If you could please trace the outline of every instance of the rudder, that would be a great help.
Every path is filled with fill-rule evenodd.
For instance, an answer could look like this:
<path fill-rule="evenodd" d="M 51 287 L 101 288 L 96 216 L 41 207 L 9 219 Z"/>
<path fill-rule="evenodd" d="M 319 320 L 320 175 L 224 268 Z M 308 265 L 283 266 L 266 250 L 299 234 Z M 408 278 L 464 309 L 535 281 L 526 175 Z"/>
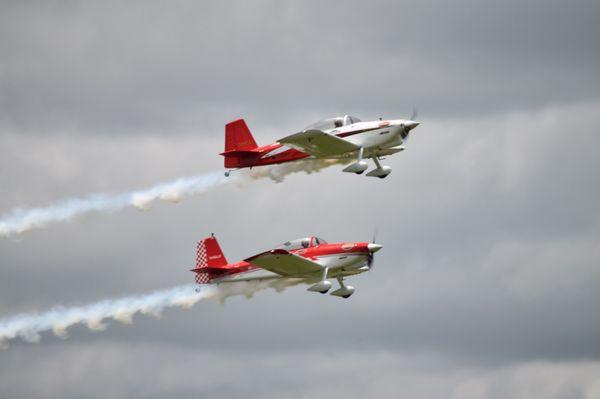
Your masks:
<path fill-rule="evenodd" d="M 227 260 L 224 255 L 215 237 L 213 235 L 198 242 L 197 248 L 196 267 L 199 268 L 216 268 L 224 266 L 228 264 Z"/>
<path fill-rule="evenodd" d="M 248 127 L 243 119 L 239 119 L 225 125 L 225 152 L 240 151 L 247 151 L 256 149 L 257 145 Z"/>
<path fill-rule="evenodd" d="M 225 151 L 219 155 L 225 156 L 224 165 L 227 168 L 236 168 L 248 166 L 260 155 L 257 144 L 243 119 L 239 119 L 225 125 Z"/>
<path fill-rule="evenodd" d="M 207 284 L 219 271 L 213 270 L 226 266 L 228 262 L 221 249 L 216 238 L 212 234 L 211 236 L 200 240 L 197 244 L 196 264 L 194 269 L 192 269 L 196 274 L 196 282 L 199 284 Z"/>

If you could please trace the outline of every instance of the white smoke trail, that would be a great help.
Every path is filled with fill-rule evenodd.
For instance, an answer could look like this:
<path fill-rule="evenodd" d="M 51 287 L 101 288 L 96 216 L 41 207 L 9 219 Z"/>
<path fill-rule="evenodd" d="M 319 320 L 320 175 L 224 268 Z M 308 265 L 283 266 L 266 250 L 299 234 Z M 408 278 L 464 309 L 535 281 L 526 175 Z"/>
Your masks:
<path fill-rule="evenodd" d="M 173 202 L 177 202 L 186 196 L 204 192 L 211 188 L 221 185 L 232 180 L 224 177 L 221 172 L 181 178 L 145 189 L 119 194 L 101 194 L 93 195 L 83 198 L 70 198 L 56 203 L 47 207 L 31 208 L 17 208 L 0 218 L 0 237 L 8 237 L 44 227 L 51 223 L 68 221 L 83 214 L 91 212 L 113 212 L 129 206 L 135 207 L 141 210 L 148 210 L 152 202 L 158 199 Z"/>
<path fill-rule="evenodd" d="M 78 216 L 92 212 L 114 212 L 130 206 L 135 207 L 140 210 L 149 210 L 152 202 L 156 200 L 162 200 L 172 202 L 178 202 L 186 196 L 202 193 L 217 186 L 236 181 L 239 175 L 233 174 L 227 179 L 221 172 L 214 172 L 195 176 L 181 178 L 145 189 L 117 194 L 97 194 L 82 198 L 69 198 L 46 207 L 30 208 L 17 208 L 0 217 L 0 237 L 12 237 L 36 229 L 43 228 L 52 223 L 69 221 Z M 284 164 L 253 168 L 247 171 L 243 176 L 250 180 L 269 178 L 277 182 L 282 182 L 288 175 L 299 172 L 314 173 L 333 165 L 348 163 L 349 160 L 334 160 L 302 160 Z"/>
<path fill-rule="evenodd" d="M 301 283 L 302 279 L 277 279 L 263 281 L 222 284 L 218 286 L 210 285 L 205 285 L 196 290 L 197 285 L 184 285 L 143 295 L 139 295 L 107 300 L 83 306 L 66 308 L 59 306 L 40 314 L 22 314 L 0 320 L 0 349 L 7 349 L 9 340 L 19 337 L 27 342 L 36 343 L 40 341 L 40 332 L 51 331 L 59 338 L 68 338 L 67 329 L 76 324 L 83 324 L 93 331 L 101 331 L 107 328 L 106 322 L 109 318 L 125 324 L 131 324 L 136 313 L 159 317 L 162 311 L 166 308 L 177 306 L 186 309 L 203 299 L 213 298 L 223 302 L 227 297 L 235 295 L 244 295 L 249 298 L 257 291 L 268 288 L 272 288 L 280 292 L 287 287 Z"/>
<path fill-rule="evenodd" d="M 293 162 L 256 168 L 250 169 L 246 174 L 247 177 L 253 180 L 268 178 L 278 183 L 282 182 L 288 175 L 301 172 L 305 172 L 307 174 L 315 173 L 334 165 L 344 165 L 354 160 L 352 159 L 306 159 Z"/>

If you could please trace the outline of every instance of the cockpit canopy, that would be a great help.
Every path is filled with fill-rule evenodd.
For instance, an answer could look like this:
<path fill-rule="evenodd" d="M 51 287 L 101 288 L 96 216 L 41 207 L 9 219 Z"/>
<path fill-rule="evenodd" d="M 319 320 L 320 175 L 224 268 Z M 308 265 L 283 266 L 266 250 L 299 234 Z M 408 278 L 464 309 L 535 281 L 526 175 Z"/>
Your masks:
<path fill-rule="evenodd" d="M 352 116 L 346 115 L 344 116 L 326 119 L 321 120 L 306 127 L 304 130 L 316 129 L 319 130 L 330 130 L 353 124 L 361 121 L 362 120 Z"/>
<path fill-rule="evenodd" d="M 288 241 L 279 246 L 278 249 L 284 249 L 288 251 L 296 250 L 306 248 L 313 247 L 328 243 L 324 239 L 317 237 L 313 236 L 311 237 L 302 238 Z"/>

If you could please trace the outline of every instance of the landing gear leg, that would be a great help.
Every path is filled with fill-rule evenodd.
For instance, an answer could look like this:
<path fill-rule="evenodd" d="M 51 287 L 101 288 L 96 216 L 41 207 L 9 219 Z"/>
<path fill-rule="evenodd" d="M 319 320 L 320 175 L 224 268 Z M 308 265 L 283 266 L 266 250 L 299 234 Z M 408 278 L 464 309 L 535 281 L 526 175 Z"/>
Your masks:
<path fill-rule="evenodd" d="M 229 169 L 228 171 L 227 171 L 224 173 L 225 177 L 229 177 L 231 172 Z"/>
<path fill-rule="evenodd" d="M 328 267 L 324 267 L 323 270 L 322 277 L 321 281 L 309 287 L 307 290 L 310 291 L 314 292 L 318 292 L 322 294 L 326 294 L 330 289 L 332 285 L 330 281 L 326 280 L 328 271 Z"/>
<path fill-rule="evenodd" d="M 379 161 L 377 156 L 375 156 L 372 158 L 377 168 L 381 169 L 382 167 Z"/>
<path fill-rule="evenodd" d="M 343 281 L 343 277 L 338 275 L 337 280 L 340 286 L 340 288 L 332 292 L 331 291 L 331 295 L 338 296 L 344 298 L 348 298 L 354 293 L 355 289 L 354 287 L 345 285 Z"/>
<path fill-rule="evenodd" d="M 351 164 L 342 170 L 345 172 L 354 173 L 361 175 L 368 167 L 368 163 L 363 160 L 364 148 L 362 147 L 358 150 L 358 154 L 357 161 Z"/>
<path fill-rule="evenodd" d="M 379 161 L 378 157 L 375 154 L 372 158 L 376 166 L 376 168 L 371 171 L 367 174 L 367 176 L 378 177 L 382 179 L 386 177 L 390 174 L 392 170 L 391 167 L 387 166 L 382 166 Z"/>

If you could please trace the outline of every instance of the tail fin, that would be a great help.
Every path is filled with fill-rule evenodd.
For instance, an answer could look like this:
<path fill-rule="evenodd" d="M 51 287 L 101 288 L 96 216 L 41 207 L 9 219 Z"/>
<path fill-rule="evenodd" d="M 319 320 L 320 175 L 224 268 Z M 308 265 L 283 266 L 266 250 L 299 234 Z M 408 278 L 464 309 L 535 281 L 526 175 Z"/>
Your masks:
<path fill-rule="evenodd" d="M 243 119 L 239 119 L 225 125 L 225 152 L 238 151 L 249 151 L 257 148 L 257 145 L 248 127 Z"/>
<path fill-rule="evenodd" d="M 205 284 L 209 283 L 211 279 L 220 273 L 214 270 L 227 265 L 228 263 L 214 235 L 211 236 L 199 241 L 197 245 L 196 266 L 193 270 L 196 274 L 196 282 L 199 284 Z"/>
<path fill-rule="evenodd" d="M 225 125 L 225 150 L 222 154 L 225 158 L 225 168 L 233 168 L 245 166 L 248 161 L 256 157 L 260 153 L 256 150 L 258 147 L 251 133 L 243 119 L 239 119 Z"/>

